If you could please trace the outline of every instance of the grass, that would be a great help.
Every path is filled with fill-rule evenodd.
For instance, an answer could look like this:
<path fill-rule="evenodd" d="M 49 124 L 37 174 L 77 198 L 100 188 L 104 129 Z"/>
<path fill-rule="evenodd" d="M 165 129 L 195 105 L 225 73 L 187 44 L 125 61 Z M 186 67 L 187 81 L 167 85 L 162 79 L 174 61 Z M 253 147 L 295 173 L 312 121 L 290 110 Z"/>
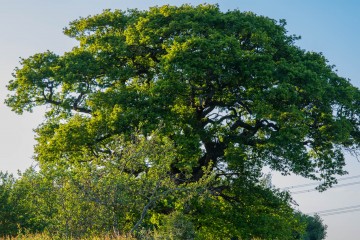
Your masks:
<path fill-rule="evenodd" d="M 17 236 L 13 237 L 7 236 L 9 237 L 0 237 L 0 240 L 59 240 L 63 239 L 72 240 L 132 240 L 136 239 L 132 237 L 120 236 L 116 236 L 106 235 L 98 236 L 94 236 L 83 238 L 75 238 L 71 237 L 67 238 L 63 238 L 56 236 L 52 236 L 48 234 L 44 233 L 41 233 L 37 234 L 21 234 Z"/>

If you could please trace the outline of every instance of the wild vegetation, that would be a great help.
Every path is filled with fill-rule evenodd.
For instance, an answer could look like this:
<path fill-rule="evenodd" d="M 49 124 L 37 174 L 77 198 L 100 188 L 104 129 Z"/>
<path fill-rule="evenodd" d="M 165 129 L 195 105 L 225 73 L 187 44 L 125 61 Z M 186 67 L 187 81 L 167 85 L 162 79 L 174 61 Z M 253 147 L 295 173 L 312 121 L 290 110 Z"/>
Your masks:
<path fill-rule="evenodd" d="M 344 151 L 357 152 L 360 138 L 359 121 L 360 91 L 347 80 L 337 75 L 322 54 L 304 51 L 294 44 L 298 37 L 288 35 L 283 20 L 277 21 L 248 12 L 233 11 L 221 12 L 217 5 L 151 7 L 148 11 L 109 11 L 73 21 L 64 31 L 65 35 L 77 39 L 80 44 L 62 55 L 47 51 L 22 60 L 8 86 L 11 92 L 6 101 L 7 105 L 20 114 L 37 106 L 47 106 L 46 119 L 36 130 L 35 158 L 39 165 L 39 170 L 29 169 L 16 180 L 7 174 L 2 174 L 1 195 L 1 210 L 10 217 L 2 219 L 1 235 L 15 235 L 24 228 L 30 233 L 45 233 L 62 238 L 84 238 L 101 235 L 159 239 L 305 239 L 310 224 L 317 223 L 318 239 L 325 238 L 325 228 L 319 218 L 301 215 L 293 209 L 290 194 L 263 185 L 262 169 L 266 166 L 285 175 L 292 173 L 323 182 L 318 190 L 324 190 L 336 182 L 335 175 L 344 175 Z"/>

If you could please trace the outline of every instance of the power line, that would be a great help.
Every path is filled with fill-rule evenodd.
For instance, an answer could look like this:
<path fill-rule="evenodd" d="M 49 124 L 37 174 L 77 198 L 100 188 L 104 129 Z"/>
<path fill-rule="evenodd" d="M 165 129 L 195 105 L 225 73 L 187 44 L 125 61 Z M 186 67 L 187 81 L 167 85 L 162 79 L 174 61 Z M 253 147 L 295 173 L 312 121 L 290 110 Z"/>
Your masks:
<path fill-rule="evenodd" d="M 287 187 L 281 188 L 281 190 L 288 190 L 293 189 L 306 187 L 311 186 L 318 185 L 321 183 L 307 183 L 309 184 L 305 184 L 295 185 Z M 356 176 L 351 176 L 337 179 L 337 181 L 342 181 L 351 179 L 360 178 L 360 175 L 354 175 Z"/>
<path fill-rule="evenodd" d="M 353 205 L 355 206 L 351 206 L 338 208 L 331 209 L 319 211 L 311 213 L 308 214 L 325 214 L 338 211 L 347 210 L 354 208 L 360 208 L 360 205 Z"/>
<path fill-rule="evenodd" d="M 360 184 L 360 181 L 356 182 L 352 182 L 343 184 L 336 185 L 331 188 L 331 189 L 336 188 L 338 188 L 348 186 Z M 314 189 L 303 190 L 292 192 L 290 193 L 293 194 L 297 194 L 306 193 L 314 191 L 316 191 L 318 190 L 314 188 Z"/>
<path fill-rule="evenodd" d="M 329 216 L 341 214 L 346 213 L 355 212 L 360 211 L 360 205 L 353 205 L 355 206 L 351 206 L 339 208 L 324 210 L 320 211 L 306 214 L 309 215 L 314 215 L 316 214 L 320 216 Z"/>
<path fill-rule="evenodd" d="M 355 209 L 343 211 L 336 212 L 325 214 L 321 214 L 319 215 L 323 217 L 328 216 L 337 215 L 339 214 L 348 213 L 360 211 L 360 208 L 356 209 Z"/>

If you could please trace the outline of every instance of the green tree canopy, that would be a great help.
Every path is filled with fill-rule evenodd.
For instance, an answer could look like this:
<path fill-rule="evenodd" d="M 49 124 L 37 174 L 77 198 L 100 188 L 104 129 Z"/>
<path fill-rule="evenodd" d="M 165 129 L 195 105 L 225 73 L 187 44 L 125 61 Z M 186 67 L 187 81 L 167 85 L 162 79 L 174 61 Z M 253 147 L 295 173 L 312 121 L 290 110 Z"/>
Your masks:
<path fill-rule="evenodd" d="M 230 216 L 234 205 L 237 210 L 255 200 L 243 194 L 255 191 L 260 205 L 265 204 L 270 197 L 265 190 L 257 191 L 262 168 L 267 166 L 284 174 L 295 173 L 311 179 L 324 180 L 324 189 L 337 181 L 333 175 L 344 174 L 344 150 L 357 151 L 360 139 L 359 118 L 360 91 L 346 79 L 338 76 L 322 54 L 305 51 L 295 45 L 296 36 L 289 36 L 285 28 L 285 21 L 277 21 L 247 12 L 233 11 L 221 12 L 216 5 L 183 6 L 179 7 L 167 6 L 151 8 L 147 11 L 129 10 L 125 12 L 107 10 L 100 14 L 73 21 L 64 31 L 66 35 L 77 40 L 80 44 L 61 56 L 51 52 L 40 53 L 21 60 L 21 67 L 17 68 L 8 86 L 11 93 L 5 102 L 16 112 L 30 111 L 36 106 L 47 106 L 46 120 L 37 129 L 36 159 L 43 165 L 50 164 L 93 162 L 101 156 L 116 156 L 120 158 L 126 141 L 136 144 L 138 137 L 150 138 L 155 135 L 173 143 L 172 158 L 168 172 L 169 181 L 177 185 L 193 184 L 202 180 L 206 174 L 214 175 L 213 183 L 208 189 L 218 202 L 202 201 L 209 209 L 218 207 Z M 127 169 L 135 178 L 154 167 L 146 157 L 140 167 Z"/>
<path fill-rule="evenodd" d="M 322 240 L 326 238 L 326 233 L 327 235 L 326 228 L 327 230 L 327 225 L 324 224 L 322 219 L 317 215 L 313 216 L 302 215 L 301 217 L 303 222 L 304 220 L 307 224 L 306 228 L 306 232 L 304 236 L 302 238 L 305 240 Z"/>
<path fill-rule="evenodd" d="M 39 105 L 48 105 L 47 121 L 38 129 L 37 159 L 41 162 L 52 160 L 49 153 L 70 159 L 85 148 L 95 148 L 111 136 L 124 133 L 129 134 L 139 128 L 145 135 L 162 125 L 162 133 L 174 139 L 183 158 L 174 163 L 174 171 L 190 170 L 195 181 L 201 174 L 201 167 L 213 162 L 213 169 L 220 169 L 220 165 L 236 174 L 244 176 L 244 171 L 258 169 L 265 165 L 285 173 L 291 172 L 313 178 L 323 178 L 329 183 L 333 182 L 332 174 L 343 174 L 344 159 L 342 149 L 357 150 L 359 142 L 359 90 L 335 73 L 321 54 L 305 51 L 294 45 L 295 37 L 286 34 L 284 21 L 277 22 L 268 18 L 238 11 L 221 12 L 217 6 L 205 5 L 194 7 L 185 5 L 181 7 L 164 6 L 152 8 L 148 11 L 106 11 L 102 14 L 73 21 L 63 33 L 79 41 L 79 46 L 61 56 L 48 52 L 37 54 L 21 61 L 22 67 L 15 70 L 14 78 L 7 87 L 13 92 L 5 102 L 18 114 Z"/>

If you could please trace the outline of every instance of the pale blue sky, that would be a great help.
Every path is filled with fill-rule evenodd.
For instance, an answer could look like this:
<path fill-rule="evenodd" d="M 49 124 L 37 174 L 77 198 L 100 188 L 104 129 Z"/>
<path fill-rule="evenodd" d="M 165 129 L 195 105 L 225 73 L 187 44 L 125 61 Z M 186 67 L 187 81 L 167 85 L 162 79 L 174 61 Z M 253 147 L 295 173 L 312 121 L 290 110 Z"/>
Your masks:
<path fill-rule="evenodd" d="M 15 66 L 18 65 L 19 57 L 26 57 L 35 53 L 50 50 L 61 53 L 70 49 L 76 43 L 62 34 L 62 28 L 66 26 L 68 22 L 82 16 L 99 13 L 104 9 L 121 9 L 134 8 L 145 9 L 150 6 L 167 4 L 178 5 L 184 3 L 189 3 L 196 5 L 204 1 L 168 1 L 160 0 L 146 1 L 134 0 L 130 1 L 112 0 L 64 0 L 60 1 L 50 0 L 0 0 L 0 126 L 0 170 L 14 172 L 18 169 L 24 170 L 33 163 L 31 159 L 34 143 L 32 129 L 42 122 L 41 110 L 31 114 L 18 116 L 13 113 L 2 103 L 7 93 L 5 87 Z M 302 35 L 302 39 L 298 43 L 302 48 L 313 51 L 322 52 L 332 64 L 336 65 L 340 75 L 351 79 L 353 84 L 360 87 L 360 2 L 355 0 L 342 1 L 338 0 L 294 0 L 290 1 L 282 0 L 222 0 L 217 1 L 205 1 L 209 3 L 218 3 L 222 10 L 237 9 L 244 11 L 250 11 L 276 19 L 286 19 L 288 24 L 287 28 L 290 34 Z M 315 192 L 296 195 L 294 197 L 303 212 L 311 212 L 360 204 L 360 185 L 335 189 L 320 194 Z M 353 240 L 359 239 L 359 231 L 358 224 L 360 212 L 355 212 L 325 217 L 325 222 L 329 227 L 327 240 L 338 240 L 342 239 Z M 299 177 L 282 178 L 275 174 L 273 180 L 277 186 L 282 187 L 307 182 Z M 347 161 L 350 175 L 360 175 L 360 163 L 349 156 Z"/>

